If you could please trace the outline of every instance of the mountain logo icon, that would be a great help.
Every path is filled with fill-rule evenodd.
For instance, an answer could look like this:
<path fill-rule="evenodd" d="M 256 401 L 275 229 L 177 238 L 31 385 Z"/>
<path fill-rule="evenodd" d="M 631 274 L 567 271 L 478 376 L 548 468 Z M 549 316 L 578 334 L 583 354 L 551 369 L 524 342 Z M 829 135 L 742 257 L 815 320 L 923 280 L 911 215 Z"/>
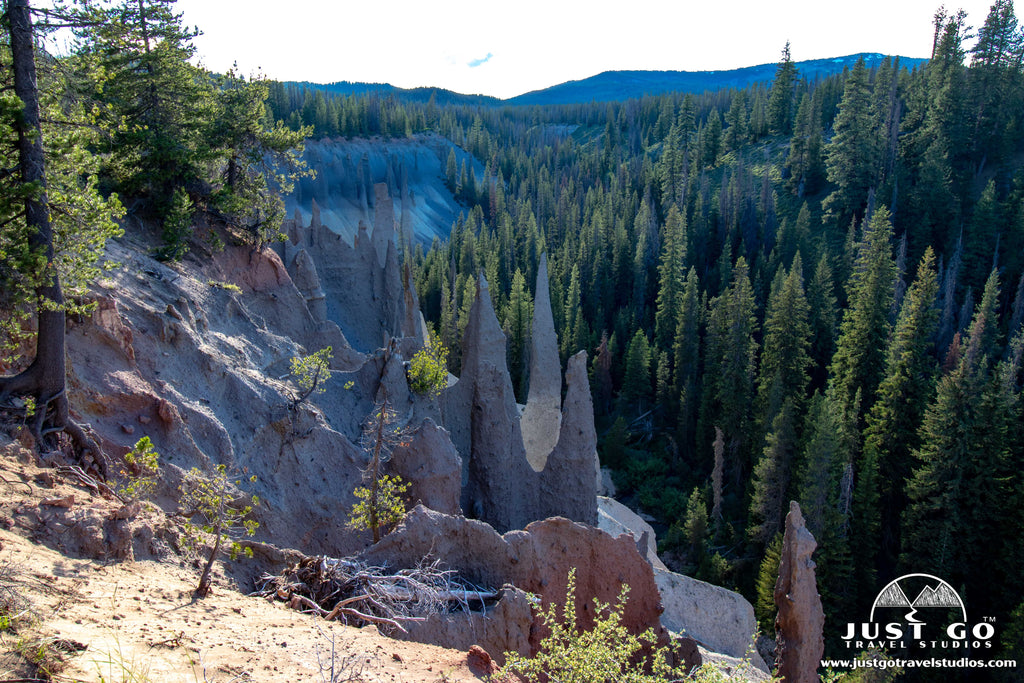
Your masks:
<path fill-rule="evenodd" d="M 946 581 L 933 575 L 921 573 L 912 573 L 900 577 L 892 581 L 883 588 L 876 597 L 872 606 L 870 620 L 874 621 L 875 609 L 880 608 L 909 608 L 905 618 L 907 622 L 921 622 L 916 616 L 918 609 L 933 608 L 958 609 L 961 614 L 961 622 L 967 622 L 966 610 L 962 599 L 955 589 Z M 916 597 L 911 601 L 908 596 L 916 593 Z"/>

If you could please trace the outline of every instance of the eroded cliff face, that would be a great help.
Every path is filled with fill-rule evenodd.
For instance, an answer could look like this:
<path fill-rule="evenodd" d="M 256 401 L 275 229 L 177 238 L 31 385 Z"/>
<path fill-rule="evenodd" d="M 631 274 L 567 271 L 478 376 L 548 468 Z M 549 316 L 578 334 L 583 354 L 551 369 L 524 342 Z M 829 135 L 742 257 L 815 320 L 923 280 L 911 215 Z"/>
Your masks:
<path fill-rule="evenodd" d="M 386 184 L 375 186 L 376 214 L 372 232 L 364 224 L 352 245 L 322 223 L 316 205 L 308 225 L 297 218 L 285 223 L 288 239 L 274 250 L 254 251 L 237 245 L 169 267 L 148 257 L 138 244 L 113 243 L 109 256 L 123 265 L 97 288 L 98 307 L 92 318 L 75 323 L 70 341 L 72 402 L 115 458 L 128 450 L 141 435 L 149 435 L 167 466 L 163 494 L 169 508 L 184 470 L 224 464 L 257 474 L 254 490 L 262 500 L 260 537 L 310 553 L 345 555 L 367 545 L 368 537 L 344 528 L 368 457 L 361 439 L 368 418 L 385 397 L 404 435 L 393 470 L 414 482 L 414 498 L 449 513 L 464 511 L 506 531 L 555 514 L 596 524 L 596 442 L 584 354 L 569 361 L 565 404 L 560 406 L 561 378 L 543 267 L 534 363 L 538 378 L 531 391 L 527 424 L 549 424 L 558 431 L 526 447 L 505 361 L 505 340 L 483 284 L 464 340 L 464 376 L 435 401 L 411 393 L 404 363 L 423 343 L 425 329 L 409 274 L 399 266 L 394 215 Z M 321 393 L 296 406 L 288 361 L 328 346 L 333 350 L 332 371 Z M 527 453 L 542 452 L 544 469 L 535 472 Z"/>
<path fill-rule="evenodd" d="M 450 151 L 454 151 L 458 164 L 473 168 L 479 178 L 483 176 L 483 166 L 465 151 L 437 134 L 417 134 L 408 138 L 394 139 L 338 139 L 308 140 L 305 145 L 304 158 L 309 166 L 317 171 L 316 177 L 302 179 L 296 184 L 294 193 L 285 199 L 289 213 L 298 212 L 307 223 L 313 214 L 313 203 L 317 203 L 325 221 L 351 245 L 358 233 L 359 222 L 370 223 L 379 207 L 374 186 L 382 183 L 387 187 L 396 218 L 395 227 L 399 243 L 428 246 L 434 238 L 446 239 L 462 208 L 444 185 L 445 165 Z"/>

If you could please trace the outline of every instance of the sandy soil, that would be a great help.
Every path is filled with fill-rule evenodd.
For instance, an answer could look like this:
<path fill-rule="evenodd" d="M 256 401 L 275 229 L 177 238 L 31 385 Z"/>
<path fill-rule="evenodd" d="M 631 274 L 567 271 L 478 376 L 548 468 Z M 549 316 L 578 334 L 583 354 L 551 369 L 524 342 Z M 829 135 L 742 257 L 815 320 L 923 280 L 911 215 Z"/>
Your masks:
<path fill-rule="evenodd" d="M 162 561 L 150 560 L 113 562 L 69 557 L 51 548 L 61 541 L 48 536 L 51 525 L 32 524 L 59 507 L 46 502 L 75 497 L 74 507 L 104 510 L 117 506 L 62 477 L 12 457 L 9 447 L 0 456 L 0 609 L 4 599 L 22 602 L 15 612 L 31 611 L 14 620 L 14 627 L 0 631 L 0 680 L 42 677 L 42 672 L 26 660 L 43 651 L 58 681 L 214 681 L 331 681 L 332 649 L 335 681 L 386 681 L 439 683 L 478 680 L 467 665 L 467 653 L 389 639 L 372 627 L 358 629 L 304 615 L 261 598 L 246 596 L 221 570 L 216 577 L 213 592 L 201 601 L 191 597 L 199 572 L 175 556 Z"/>

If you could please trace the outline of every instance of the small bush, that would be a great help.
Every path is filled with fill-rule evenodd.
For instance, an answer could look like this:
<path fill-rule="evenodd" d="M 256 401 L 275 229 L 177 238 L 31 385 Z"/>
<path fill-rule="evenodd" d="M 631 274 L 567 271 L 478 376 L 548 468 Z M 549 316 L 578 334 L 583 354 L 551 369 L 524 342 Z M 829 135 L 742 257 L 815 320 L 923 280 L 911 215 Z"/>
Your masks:
<path fill-rule="evenodd" d="M 236 284 L 222 281 L 212 280 L 213 279 L 207 281 L 208 286 L 225 290 L 237 294 L 243 293 L 241 287 Z"/>
<path fill-rule="evenodd" d="M 542 622 L 552 632 L 541 643 L 537 655 L 530 660 L 515 652 L 505 652 L 506 665 L 490 679 L 496 681 L 512 681 L 519 677 L 529 683 L 556 681 L 563 683 L 666 683 L 679 679 L 683 674 L 673 671 L 669 648 L 654 648 L 656 639 L 651 629 L 639 635 L 631 634 L 622 621 L 629 586 L 624 586 L 614 605 L 607 605 L 595 600 L 595 623 L 592 630 L 583 631 L 577 621 L 575 593 L 575 570 L 570 570 L 566 600 L 560 620 L 557 607 L 552 604 L 540 614 Z M 638 661 L 638 656 L 645 647 L 651 648 L 651 654 L 647 661 Z"/>
<path fill-rule="evenodd" d="M 448 358 L 448 349 L 436 338 L 432 337 L 430 343 L 414 355 L 409 362 L 408 373 L 410 388 L 416 393 L 434 398 L 447 386 L 448 376 L 447 366 Z"/>
<path fill-rule="evenodd" d="M 325 391 L 324 384 L 331 376 L 330 363 L 332 356 L 332 347 L 328 346 L 312 354 L 301 357 L 293 357 L 290 362 L 290 371 L 300 391 L 293 402 L 293 408 L 296 407 L 309 397 Z"/>
<path fill-rule="evenodd" d="M 177 188 L 171 196 L 170 204 L 164 217 L 162 236 L 164 244 L 157 252 L 157 258 L 164 261 L 176 261 L 181 259 L 188 251 L 189 246 L 188 242 L 192 234 L 192 223 L 194 211 L 194 206 L 187 192 L 182 188 Z"/>
<path fill-rule="evenodd" d="M 118 495 L 127 500 L 134 500 L 151 495 L 154 491 L 159 473 L 159 456 L 148 436 L 143 436 L 136 443 L 131 451 L 124 456 L 126 467 L 120 473 L 124 482 L 117 490 Z"/>

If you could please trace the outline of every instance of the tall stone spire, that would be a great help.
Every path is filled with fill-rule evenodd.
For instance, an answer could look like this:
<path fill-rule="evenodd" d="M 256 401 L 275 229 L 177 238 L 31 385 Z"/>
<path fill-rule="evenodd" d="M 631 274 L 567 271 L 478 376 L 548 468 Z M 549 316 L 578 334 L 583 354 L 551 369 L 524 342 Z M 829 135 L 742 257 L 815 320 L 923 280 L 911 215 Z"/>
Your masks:
<path fill-rule="evenodd" d="M 779 676 L 789 683 L 815 683 L 819 680 L 817 671 L 824 648 L 823 636 L 824 616 L 821 601 L 816 587 L 815 564 L 811 558 L 817 544 L 811 533 L 807 529 L 798 503 L 792 501 L 786 519 L 778 578 L 774 591 L 774 600 L 778 610 L 775 624 L 777 637 L 776 658 Z"/>
<path fill-rule="evenodd" d="M 550 298 L 546 254 L 542 254 L 538 268 L 531 340 L 529 387 L 527 402 L 522 418 L 522 431 L 527 457 L 535 472 L 543 470 L 548 457 L 558 441 L 561 424 L 561 371 L 557 337 L 554 326 Z"/>

